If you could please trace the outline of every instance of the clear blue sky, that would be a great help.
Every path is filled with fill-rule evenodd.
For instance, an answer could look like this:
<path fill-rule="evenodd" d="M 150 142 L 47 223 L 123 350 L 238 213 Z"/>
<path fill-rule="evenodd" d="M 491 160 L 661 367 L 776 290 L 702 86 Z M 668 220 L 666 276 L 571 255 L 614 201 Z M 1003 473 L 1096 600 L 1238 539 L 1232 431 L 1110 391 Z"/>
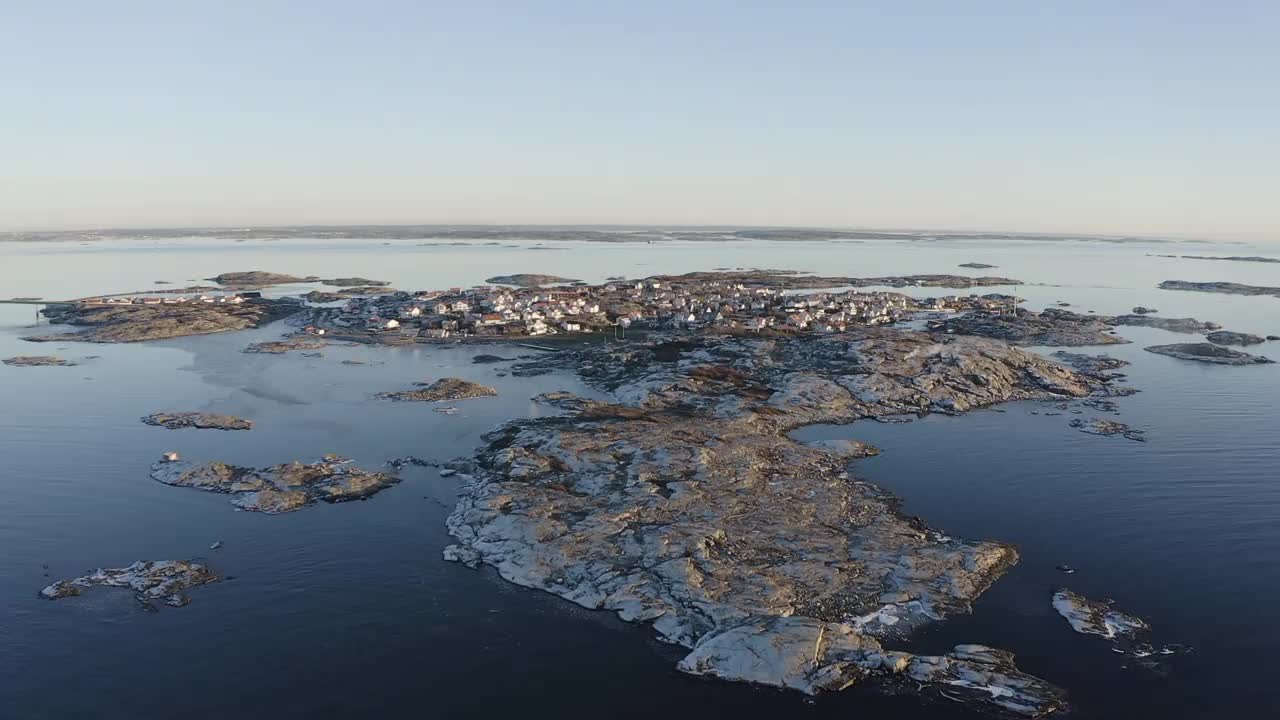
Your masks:
<path fill-rule="evenodd" d="M 655 1 L 250 2 L 8 1 L 0 11 L 0 229 L 153 226 L 455 222 L 756 224 L 1236 235 L 1280 238 L 1280 3 L 1275 0 L 1050 2 Z"/>

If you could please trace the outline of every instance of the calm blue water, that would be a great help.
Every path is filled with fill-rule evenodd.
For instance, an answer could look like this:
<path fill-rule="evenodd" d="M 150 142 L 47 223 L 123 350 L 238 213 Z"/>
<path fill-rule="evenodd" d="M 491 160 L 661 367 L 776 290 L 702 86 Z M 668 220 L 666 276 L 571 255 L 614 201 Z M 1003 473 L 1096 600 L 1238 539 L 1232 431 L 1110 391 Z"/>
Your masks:
<path fill-rule="evenodd" d="M 468 452 L 497 422 L 540 411 L 527 399 L 554 388 L 588 392 L 572 377 L 498 378 L 501 366 L 471 365 L 470 356 L 494 349 L 329 347 L 323 357 L 241 355 L 245 344 L 281 334 L 282 328 L 130 346 L 23 343 L 34 309 L 0 305 L 0 356 L 54 352 L 69 359 L 102 356 L 71 368 L 0 368 L 0 480 L 7 500 L 0 508 L 0 717 L 36 718 L 445 716 L 517 712 L 534 717 L 690 715 L 848 717 L 869 712 L 933 718 L 972 717 L 965 709 L 855 689 L 810 703 L 791 694 L 687 678 L 672 669 L 680 654 L 653 641 L 648 631 L 440 560 L 456 488 L 432 470 L 406 470 L 406 481 L 370 500 L 272 517 L 235 511 L 223 496 L 166 487 L 147 478 L 148 465 L 166 449 L 191 457 L 261 465 L 337 451 L 370 466 L 406 453 L 443 460 Z M 1134 344 L 1106 349 L 1135 363 L 1126 371 L 1140 394 L 1121 400 L 1121 420 L 1148 433 L 1149 443 L 1084 435 L 1033 404 L 893 426 L 870 423 L 802 430 L 801 437 L 855 437 L 885 450 L 854 470 L 902 496 L 907 511 L 954 535 L 1017 542 L 1024 560 L 982 598 L 974 614 L 931 627 L 914 640 L 916 648 L 936 650 L 965 640 L 1014 650 L 1024 668 L 1069 688 L 1078 717 L 1271 716 L 1280 710 L 1269 682 L 1280 631 L 1271 602 L 1280 589 L 1280 367 L 1206 367 L 1143 353 L 1142 345 L 1191 339 L 1154 330 L 1125 328 Z M 499 272 L 550 272 L 586 279 L 754 265 L 864 275 L 964 271 L 958 262 L 992 262 L 998 273 L 1045 285 L 1019 289 L 1033 309 L 1060 301 L 1110 314 L 1141 304 L 1255 333 L 1280 333 L 1280 300 L 1158 291 L 1160 279 L 1223 280 L 1280 285 L 1280 267 L 1146 257 L 1146 253 L 1267 254 L 1235 248 L 964 243 L 557 245 L 561 250 L 362 243 L 173 241 L 0 246 L 6 296 L 60 297 L 147 289 L 155 279 L 181 283 L 227 271 L 257 269 L 317 275 L 364 275 L 407 289 L 472 284 Z M 43 584 L 96 567 L 178 557 L 203 557 L 234 580 L 194 590 L 190 607 L 138 613 L 128 593 L 99 592 L 53 604 L 35 598 Z M 1049 591 L 1063 583 L 1151 620 L 1156 641 L 1193 644 L 1196 653 L 1173 660 L 1168 678 L 1131 667 L 1098 638 L 1074 634 L 1048 606 Z M 371 394 L 451 374 L 494 384 L 500 397 L 459 403 L 459 415 L 443 416 L 420 405 L 374 402 Z M 199 410 L 234 413 L 257 421 L 252 433 L 170 431 L 141 425 L 137 417 L 156 410 Z M 1068 578 L 1053 569 L 1061 562 L 1080 569 Z M 1280 357 L 1280 342 L 1258 351 Z M 345 367 L 343 358 L 376 364 Z"/>

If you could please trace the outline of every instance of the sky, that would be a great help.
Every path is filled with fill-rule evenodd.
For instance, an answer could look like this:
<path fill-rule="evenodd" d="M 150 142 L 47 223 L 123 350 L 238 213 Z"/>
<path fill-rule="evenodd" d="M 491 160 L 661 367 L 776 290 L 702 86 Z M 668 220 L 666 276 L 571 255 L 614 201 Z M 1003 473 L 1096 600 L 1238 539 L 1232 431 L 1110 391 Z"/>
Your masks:
<path fill-rule="evenodd" d="M 520 223 L 714 224 L 1176 235 L 1280 240 L 1280 3 L 1275 0 L 1008 2 L 667 0 L 379 2 L 6 0 L 0 7 L 0 230 L 315 224 Z"/>

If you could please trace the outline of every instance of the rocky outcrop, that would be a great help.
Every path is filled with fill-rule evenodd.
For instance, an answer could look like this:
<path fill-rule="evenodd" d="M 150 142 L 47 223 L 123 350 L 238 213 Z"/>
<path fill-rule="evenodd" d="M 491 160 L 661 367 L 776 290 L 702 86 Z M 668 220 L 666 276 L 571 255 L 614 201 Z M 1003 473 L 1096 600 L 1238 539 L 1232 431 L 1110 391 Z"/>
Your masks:
<path fill-rule="evenodd" d="M 1117 326 L 1136 326 L 1156 328 L 1179 333 L 1199 333 L 1220 329 L 1220 325 L 1191 318 L 1162 318 L 1140 313 L 1116 316 L 1106 316 L 1083 314 L 1057 308 L 1049 308 L 1039 313 L 1020 308 L 1015 312 L 976 311 L 944 320 L 931 322 L 930 327 L 944 332 L 995 338 L 1017 345 L 1062 346 L 1081 346 L 1125 343 L 1129 341 L 1115 335 L 1113 328 Z"/>
<path fill-rule="evenodd" d="M 298 350 L 313 350 L 326 347 L 327 343 L 322 340 L 302 335 L 277 341 L 267 341 L 251 344 L 241 352 L 253 354 L 281 354 Z"/>
<path fill-rule="evenodd" d="M 1271 257 L 1251 256 L 1208 256 L 1182 255 L 1183 259 L 1211 260 L 1220 261 L 1246 262 L 1261 263 L 1280 263 L 1280 259 Z"/>
<path fill-rule="evenodd" d="M 359 277 L 345 277 L 341 278 L 324 279 L 320 281 L 322 284 L 335 287 L 349 288 L 354 287 L 384 287 L 391 284 L 386 281 L 371 280 Z"/>
<path fill-rule="evenodd" d="M 1157 309 L 1141 306 L 1137 306 L 1132 309 L 1132 313 L 1138 315 L 1153 314 L 1158 312 Z"/>
<path fill-rule="evenodd" d="M 351 465 L 349 459 L 328 455 L 320 462 L 310 463 L 294 462 L 258 469 L 231 465 L 217 461 L 194 465 L 179 461 L 161 461 L 152 466 L 151 478 L 166 484 L 232 495 L 231 503 L 242 509 L 274 514 L 297 510 L 319 501 L 334 503 L 367 498 L 399 482 L 397 477 L 383 473 L 367 471 Z"/>
<path fill-rule="evenodd" d="M 430 384 L 422 383 L 415 383 L 422 389 L 379 393 L 376 397 L 401 401 L 425 401 L 430 402 L 453 401 L 481 397 L 496 396 L 498 392 L 494 388 L 459 378 L 443 378 Z"/>
<path fill-rule="evenodd" d="M 1113 609 L 1109 604 L 1091 600 L 1069 590 L 1061 589 L 1054 593 L 1052 600 L 1052 606 L 1071 626 L 1078 633 L 1097 635 L 1109 639 L 1127 638 L 1132 640 L 1138 634 L 1149 630 L 1148 624 L 1141 619 Z"/>
<path fill-rule="evenodd" d="M 73 366 L 78 364 L 55 356 L 16 356 L 3 359 L 2 364 L 19 367 Z"/>
<path fill-rule="evenodd" d="M 1209 343 L 1180 343 L 1150 346 L 1143 349 L 1147 351 L 1180 359 L 1213 364 L 1238 365 L 1268 364 L 1275 362 L 1263 356 L 1258 356 Z"/>
<path fill-rule="evenodd" d="M 474 364 L 492 364 L 511 361 L 513 358 L 504 357 L 488 354 L 481 354 L 473 357 L 471 361 Z"/>
<path fill-rule="evenodd" d="M 253 427 L 252 421 L 233 416 L 214 413 L 196 412 L 179 412 L 175 413 L 156 413 L 146 416 L 141 419 L 144 424 L 172 429 L 194 428 L 198 429 L 249 430 Z"/>
<path fill-rule="evenodd" d="M 466 484 L 447 526 L 458 542 L 444 551 L 448 560 L 492 566 L 512 583 L 552 592 L 587 608 L 615 611 L 624 620 L 649 623 L 662 638 L 690 650 L 679 667 L 687 672 L 815 692 L 869 680 L 953 691 L 966 700 L 1035 717 L 1060 708 L 1062 695 L 1050 685 L 1017 671 L 1009 655 L 977 646 L 962 646 L 946 656 L 919 656 L 885 650 L 879 643 L 893 634 L 966 610 L 1018 558 L 1014 548 L 999 542 L 955 540 L 900 512 L 894 496 L 848 476 L 846 464 L 875 450 L 859 443 L 807 445 L 789 438 L 788 431 L 805 424 L 962 412 L 1008 400 L 1081 398 L 1105 387 L 1105 380 L 1084 376 L 1032 354 L 987 340 L 905 331 L 867 329 L 852 333 L 779 339 L 682 337 L 624 346 L 592 346 L 522 363 L 523 367 L 569 367 L 615 399 L 607 403 L 558 392 L 538 398 L 561 413 L 511 422 L 493 431 L 463 471 Z"/>
<path fill-rule="evenodd" d="M 220 576 L 204 565 L 186 560 L 171 561 L 138 561 L 124 568 L 96 570 L 82 577 L 55 582 L 40 591 L 41 597 L 52 600 L 81 595 L 86 589 L 97 587 L 125 588 L 134 591 L 135 597 L 144 609 L 153 609 L 152 602 L 160 601 L 169 606 L 178 607 L 188 604 L 191 599 L 184 593 L 190 588 L 218 581 Z"/>
<path fill-rule="evenodd" d="M 283 284 L 290 284 L 315 282 L 320 279 L 314 276 L 300 277 L 286 274 L 263 271 L 226 272 L 207 279 L 225 287 L 250 288 L 260 288 Z"/>
<path fill-rule="evenodd" d="M 564 284 L 578 282 L 574 279 L 545 274 L 520 273 L 509 275 L 501 275 L 487 278 L 485 282 L 494 284 L 509 285 L 520 287 L 537 287 L 545 285 Z"/>
<path fill-rule="evenodd" d="M 1257 335 L 1228 331 L 1215 331 L 1205 335 L 1206 339 L 1217 345 L 1225 345 L 1246 346 L 1256 344 L 1261 344 L 1267 341 L 1266 338 Z"/>
<path fill-rule="evenodd" d="M 1269 295 L 1280 297 L 1280 287 L 1258 286 L 1229 282 L 1196 282 L 1176 280 L 1163 281 L 1158 287 L 1161 289 L 1213 293 L 1219 293 L 1245 295 L 1253 296 L 1258 295 Z"/>
<path fill-rule="evenodd" d="M 1099 418 L 1091 418 L 1087 419 L 1077 418 L 1071 420 L 1069 425 L 1085 433 L 1103 436 L 1114 436 L 1118 435 L 1130 440 L 1141 442 L 1145 442 L 1145 431 L 1136 430 L 1123 423 Z M 1110 403 L 1094 409 L 1103 409 L 1114 412 L 1115 403 Z"/>
<path fill-rule="evenodd" d="M 1051 307 L 1039 313 L 1019 308 L 1015 312 L 999 312 L 977 311 L 944 320 L 931 322 L 929 327 L 943 332 L 964 335 L 975 335 L 1003 340 L 1013 345 L 1044 346 L 1083 346 L 1118 344 L 1129 342 L 1115 335 L 1112 326 L 1102 318 Z"/>
<path fill-rule="evenodd" d="M 978 262 L 968 262 L 959 265 L 959 267 L 975 269 L 989 269 L 998 267 L 999 266 Z"/>
<path fill-rule="evenodd" d="M 1103 319 L 1107 324 L 1119 326 L 1130 326 L 1149 327 L 1178 333 L 1195 334 L 1220 329 L 1221 325 L 1213 322 L 1197 320 L 1193 318 L 1164 318 L 1141 314 L 1134 314 L 1130 315 L 1124 315 Z"/>
<path fill-rule="evenodd" d="M 239 304 L 196 303 L 141 305 L 92 305 L 80 303 L 48 306 L 41 311 L 53 324 L 63 323 L 86 328 L 77 332 L 23 338 L 35 342 L 80 341 L 102 343 L 125 343 L 199 335 L 254 328 L 289 315 L 301 308 L 296 301 L 255 298 Z"/>
<path fill-rule="evenodd" d="M 1131 364 L 1127 361 L 1105 355 L 1092 355 L 1062 351 L 1058 351 L 1052 354 L 1058 360 L 1072 367 L 1079 372 L 1108 380 L 1122 377 L 1123 374 L 1112 372 Z"/>

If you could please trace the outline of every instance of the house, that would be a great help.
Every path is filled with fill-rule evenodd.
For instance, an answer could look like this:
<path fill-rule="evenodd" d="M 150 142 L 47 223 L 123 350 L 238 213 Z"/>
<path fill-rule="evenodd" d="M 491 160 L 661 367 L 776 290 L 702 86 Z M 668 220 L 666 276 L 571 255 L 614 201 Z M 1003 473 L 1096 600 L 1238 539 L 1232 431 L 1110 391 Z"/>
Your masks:
<path fill-rule="evenodd" d="M 580 332 L 582 328 L 581 324 L 576 322 L 562 322 L 562 328 L 567 332 Z"/>

